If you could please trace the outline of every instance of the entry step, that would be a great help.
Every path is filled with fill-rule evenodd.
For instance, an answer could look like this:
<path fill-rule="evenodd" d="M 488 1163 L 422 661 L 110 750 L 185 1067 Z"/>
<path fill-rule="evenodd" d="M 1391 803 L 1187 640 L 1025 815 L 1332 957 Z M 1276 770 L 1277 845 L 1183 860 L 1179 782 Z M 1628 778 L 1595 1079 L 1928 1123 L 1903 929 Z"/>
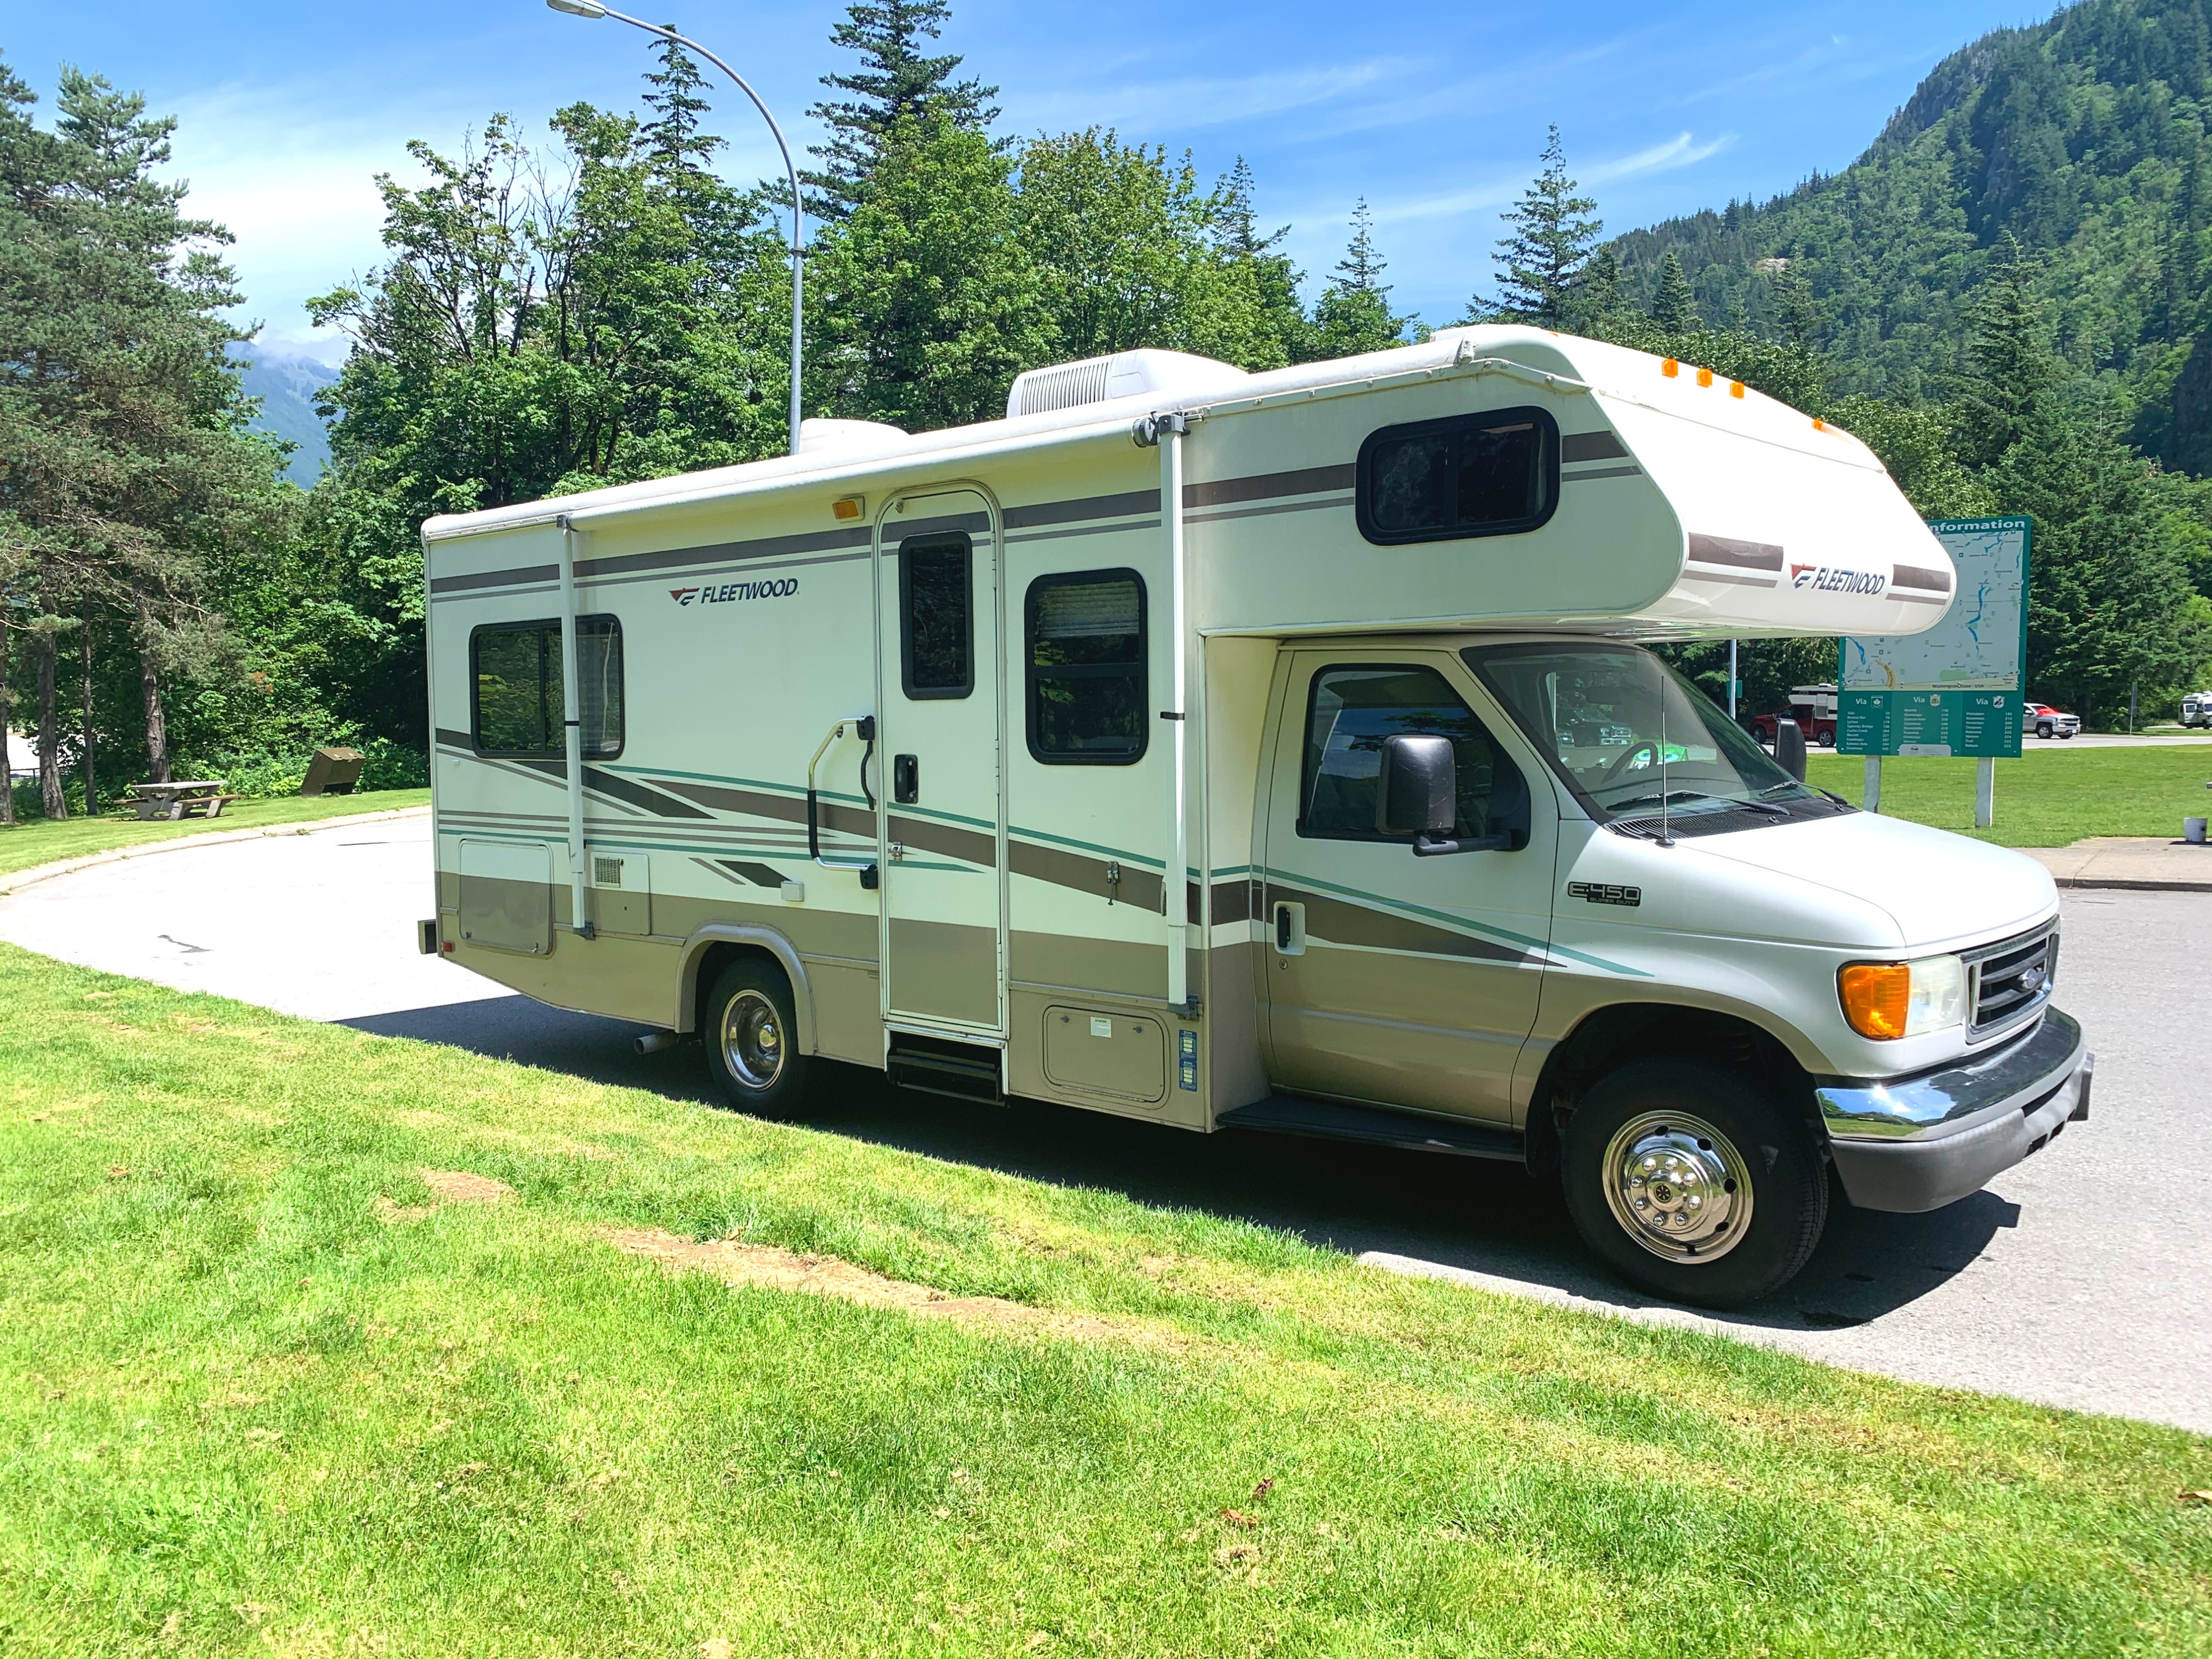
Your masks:
<path fill-rule="evenodd" d="M 898 1086 L 988 1104 L 1002 1104 L 1004 1100 L 1001 1052 L 996 1047 L 896 1030 L 891 1033 L 885 1066 L 888 1075 Z"/>
<path fill-rule="evenodd" d="M 1299 1096 L 1278 1094 L 1218 1115 L 1216 1126 L 1333 1139 L 1360 1141 L 1407 1149 L 1518 1162 L 1524 1158 L 1524 1137 L 1512 1131 Z"/>

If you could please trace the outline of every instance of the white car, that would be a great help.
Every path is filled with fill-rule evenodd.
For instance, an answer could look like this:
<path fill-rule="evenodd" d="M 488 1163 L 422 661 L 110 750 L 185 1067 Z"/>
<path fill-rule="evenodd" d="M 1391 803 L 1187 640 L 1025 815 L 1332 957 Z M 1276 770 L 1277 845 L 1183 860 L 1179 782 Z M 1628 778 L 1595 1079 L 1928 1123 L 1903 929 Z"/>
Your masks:
<path fill-rule="evenodd" d="M 2049 705 L 2031 702 L 2026 706 L 2027 724 L 2037 738 L 2046 739 L 2069 739 L 2077 735 L 2081 726 L 2078 715 L 2063 712 Z"/>

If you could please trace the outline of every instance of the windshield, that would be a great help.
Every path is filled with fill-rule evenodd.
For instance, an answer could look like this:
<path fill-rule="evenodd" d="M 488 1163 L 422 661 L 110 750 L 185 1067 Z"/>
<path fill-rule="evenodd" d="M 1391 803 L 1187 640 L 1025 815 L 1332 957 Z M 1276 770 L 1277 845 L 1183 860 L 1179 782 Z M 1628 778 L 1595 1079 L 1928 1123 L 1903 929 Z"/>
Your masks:
<path fill-rule="evenodd" d="M 1729 830 L 1839 811 L 1829 798 L 1793 779 L 1717 707 L 1647 649 L 1620 643 L 1549 642 L 1469 647 L 1463 657 L 1589 811 L 1601 823 L 1659 817 L 1662 811 L 1691 827 L 1699 817 L 1726 813 Z"/>

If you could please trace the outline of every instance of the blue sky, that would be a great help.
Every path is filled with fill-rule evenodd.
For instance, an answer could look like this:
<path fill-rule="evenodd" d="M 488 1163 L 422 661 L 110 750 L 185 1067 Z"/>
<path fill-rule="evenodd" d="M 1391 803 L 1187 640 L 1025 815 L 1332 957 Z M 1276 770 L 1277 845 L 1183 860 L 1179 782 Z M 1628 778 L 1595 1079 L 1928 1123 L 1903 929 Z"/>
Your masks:
<path fill-rule="evenodd" d="M 1847 166 L 1936 61 L 1983 31 L 2042 15 L 2004 0 L 1863 0 L 1790 6 L 1723 0 L 1654 7 L 1589 0 L 1523 10 L 1413 0 L 1218 0 L 1210 8 L 1136 7 L 1060 0 L 957 0 L 945 43 L 1001 91 L 1002 131 L 1018 134 L 1097 124 L 1194 155 L 1209 176 L 1243 154 L 1256 169 L 1264 218 L 1294 227 L 1288 246 L 1316 284 L 1340 256 L 1353 200 L 1369 198 L 1400 307 L 1449 322 L 1478 284 L 1487 291 L 1499 215 L 1532 173 L 1547 121 L 1561 125 L 1571 162 L 1613 231 L 1787 188 L 1809 173 Z M 364 7 L 250 0 L 82 0 L 70 6 L 13 0 L 0 22 L 0 51 L 49 106 L 57 64 L 75 62 L 181 118 L 175 171 L 193 183 L 192 208 L 228 224 L 239 240 L 232 255 L 270 344 L 332 354 L 336 342 L 312 340 L 301 301 L 373 265 L 379 257 L 376 171 L 407 173 L 406 139 L 452 149 L 490 111 L 508 111 L 541 138 L 547 113 L 576 97 L 632 108 L 651 42 L 635 29 L 555 15 L 537 0 L 394 0 Z M 771 8 L 730 0 L 664 0 L 647 14 L 696 34 L 750 76 L 800 144 L 817 136 L 803 112 L 820 94 L 815 81 L 848 58 L 827 42 L 842 6 L 820 0 Z M 757 118 L 732 91 L 720 109 L 732 175 L 747 181 L 771 171 L 775 154 Z"/>

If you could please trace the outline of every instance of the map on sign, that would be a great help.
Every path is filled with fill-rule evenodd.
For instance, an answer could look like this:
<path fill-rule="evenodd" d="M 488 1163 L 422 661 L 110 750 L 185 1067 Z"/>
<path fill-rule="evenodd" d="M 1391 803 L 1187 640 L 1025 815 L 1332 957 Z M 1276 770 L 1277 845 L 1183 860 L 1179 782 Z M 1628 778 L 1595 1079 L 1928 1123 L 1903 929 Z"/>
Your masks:
<path fill-rule="evenodd" d="M 1863 690 L 2021 690 L 2025 640 L 2025 604 L 2029 520 L 2007 518 L 1938 522 L 1929 526 L 1957 567 L 1958 586 L 1951 608 L 1934 627 L 1919 635 L 1844 639 L 1841 665 L 1843 689 Z"/>

